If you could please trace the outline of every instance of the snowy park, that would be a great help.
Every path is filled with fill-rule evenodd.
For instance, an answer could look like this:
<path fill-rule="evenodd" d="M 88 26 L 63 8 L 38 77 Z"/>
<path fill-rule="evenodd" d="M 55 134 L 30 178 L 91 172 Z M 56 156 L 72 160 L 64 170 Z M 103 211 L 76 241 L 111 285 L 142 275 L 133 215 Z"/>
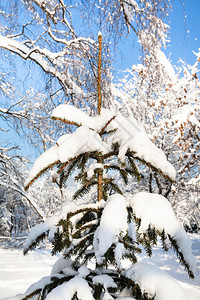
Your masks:
<path fill-rule="evenodd" d="M 0 300 L 200 300 L 200 90 L 200 67 L 199 20 L 200 1 L 178 0 L 82 0 L 78 1 L 58 0 L 10 0 L 0 2 L 0 239 Z"/>

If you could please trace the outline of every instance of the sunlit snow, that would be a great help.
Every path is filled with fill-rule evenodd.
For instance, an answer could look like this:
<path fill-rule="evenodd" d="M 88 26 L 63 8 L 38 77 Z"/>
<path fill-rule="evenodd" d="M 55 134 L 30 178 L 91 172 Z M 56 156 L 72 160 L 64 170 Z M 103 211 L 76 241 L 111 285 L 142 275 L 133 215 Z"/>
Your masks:
<path fill-rule="evenodd" d="M 30 252 L 27 256 L 23 256 L 22 250 L 14 250 L 0 249 L 0 300 L 21 300 L 20 296 L 13 298 L 16 294 L 21 294 L 25 292 L 29 286 L 39 280 L 43 277 L 48 277 L 51 272 L 52 266 L 59 258 L 50 255 L 49 251 L 41 250 Z M 193 242 L 192 246 L 194 254 L 197 260 L 197 268 L 196 275 L 194 280 L 190 279 L 184 269 L 180 265 L 173 251 L 171 249 L 168 253 L 164 253 L 160 246 L 155 247 L 152 258 L 147 258 L 145 254 L 140 255 L 139 259 L 144 263 L 153 264 L 166 272 L 178 280 L 178 284 L 183 288 L 189 300 L 200 300 L 200 240 L 199 235 L 189 235 Z M 60 260 L 54 268 L 54 274 L 62 268 L 62 264 Z M 121 299 L 134 299 L 127 296 L 121 296 Z M 67 263 L 68 267 L 71 263 Z M 103 278 L 99 279 L 103 281 Z"/>
<path fill-rule="evenodd" d="M 189 265 L 191 269 L 195 272 L 195 259 L 192 254 L 191 247 L 191 243 L 186 233 L 181 226 L 175 215 L 170 202 L 166 198 L 161 195 L 157 194 L 144 192 L 140 192 L 135 194 L 130 201 L 130 204 L 133 208 L 134 214 L 135 212 L 136 217 L 141 219 L 141 223 L 139 231 L 144 233 L 148 229 L 149 225 L 151 225 L 161 232 L 164 230 L 168 234 L 169 234 L 176 239 L 180 250 L 183 254 L 185 259 Z"/>

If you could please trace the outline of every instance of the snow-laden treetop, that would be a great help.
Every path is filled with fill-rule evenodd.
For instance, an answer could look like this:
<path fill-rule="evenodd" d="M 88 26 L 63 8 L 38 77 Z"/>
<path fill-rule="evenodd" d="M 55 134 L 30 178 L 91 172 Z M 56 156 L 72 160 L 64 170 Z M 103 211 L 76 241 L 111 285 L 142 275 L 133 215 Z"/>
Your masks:
<path fill-rule="evenodd" d="M 78 127 L 75 132 L 61 136 L 56 143 L 56 144 L 42 154 L 35 162 L 33 167 L 30 172 L 29 176 L 25 183 L 25 188 L 28 188 L 30 184 L 48 168 L 58 163 L 67 163 L 76 157 L 84 153 L 91 152 L 99 152 L 103 155 L 108 154 L 112 149 L 113 144 L 119 144 L 119 150 L 114 154 L 119 158 L 122 163 L 125 161 L 127 153 L 131 152 L 134 158 L 141 160 L 159 171 L 171 180 L 175 179 L 176 173 L 175 169 L 168 161 L 163 151 L 152 143 L 142 125 L 133 117 L 124 117 L 118 113 L 118 115 L 114 114 L 108 109 L 102 109 L 101 114 L 93 117 L 88 115 L 79 109 L 70 105 L 64 104 L 59 106 L 53 111 L 52 115 L 53 119 L 57 119 L 77 126 Z"/>

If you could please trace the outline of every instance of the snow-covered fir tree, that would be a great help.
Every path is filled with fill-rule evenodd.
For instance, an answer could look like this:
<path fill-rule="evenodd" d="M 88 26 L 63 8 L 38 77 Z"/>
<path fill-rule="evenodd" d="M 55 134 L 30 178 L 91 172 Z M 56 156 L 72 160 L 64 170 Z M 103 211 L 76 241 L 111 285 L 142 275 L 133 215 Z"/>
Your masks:
<path fill-rule="evenodd" d="M 163 151 L 152 143 L 142 125 L 133 117 L 124 117 L 120 114 L 99 106 L 99 113 L 95 116 L 88 116 L 86 112 L 67 104 L 63 104 L 55 108 L 52 114 L 53 119 L 72 124 L 75 128 L 73 133 L 64 134 L 57 140 L 56 144 L 42 154 L 36 161 L 25 184 L 26 189 L 41 175 L 50 168 L 57 166 L 57 172 L 52 178 L 66 186 L 69 178 L 75 178 L 79 183 L 79 187 L 73 197 L 73 201 L 68 201 L 64 203 L 59 214 L 47 218 L 44 223 L 36 225 L 31 231 L 25 246 L 25 253 L 36 247 L 39 242 L 46 238 L 52 243 L 52 254 L 61 253 L 60 257 L 52 269 L 51 275 L 43 278 L 38 282 L 29 287 L 21 299 L 60 299 L 80 299 L 84 300 L 97 299 L 154 299 L 163 300 L 167 299 L 186 300 L 187 296 L 183 290 L 175 280 L 164 272 L 150 265 L 138 260 L 140 253 L 144 250 L 148 257 L 152 255 L 153 247 L 160 240 L 165 251 L 172 247 L 191 278 L 195 275 L 195 260 L 191 251 L 191 245 L 187 235 L 177 220 L 169 201 L 161 195 L 142 191 L 125 197 L 121 188 L 116 180 L 116 171 L 120 174 L 126 185 L 134 176 L 139 182 L 141 175 L 137 166 L 139 162 L 160 174 L 170 181 L 175 181 L 176 171 L 167 159 Z M 90 202 L 76 202 L 75 199 L 84 197 L 90 190 L 97 191 Z"/>

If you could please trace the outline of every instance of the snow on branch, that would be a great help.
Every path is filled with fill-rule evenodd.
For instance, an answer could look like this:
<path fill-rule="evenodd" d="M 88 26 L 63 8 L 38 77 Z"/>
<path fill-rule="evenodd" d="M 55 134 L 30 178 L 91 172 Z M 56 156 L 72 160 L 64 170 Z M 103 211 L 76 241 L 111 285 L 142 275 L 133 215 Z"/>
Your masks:
<path fill-rule="evenodd" d="M 189 121 L 196 126 L 200 128 L 200 122 L 198 119 L 198 113 L 200 110 L 200 106 L 199 104 L 193 105 L 195 104 L 185 104 L 187 105 L 183 105 L 181 108 L 177 109 L 177 113 L 173 116 L 172 120 L 174 123 L 173 127 L 175 128 L 179 128 L 185 124 L 189 123 L 187 122 Z"/>
<path fill-rule="evenodd" d="M 12 106 L 7 109 L 8 108 L 4 108 L 0 107 L 0 116 L 1 114 L 4 118 L 4 114 L 6 116 L 13 116 L 11 117 L 16 118 L 20 119 L 26 117 L 26 112 L 24 110 L 18 111 L 13 111 L 12 108 L 14 105 L 12 105 Z"/>
<path fill-rule="evenodd" d="M 17 54 L 21 56 L 21 57 L 25 59 L 29 58 L 33 60 L 39 65 L 47 72 L 50 72 L 50 67 L 46 61 L 44 59 L 41 54 L 37 53 L 36 54 L 36 50 L 39 50 L 39 47 L 31 49 L 23 43 L 13 39 L 0 35 L 0 47 L 1 47 Z"/>
<path fill-rule="evenodd" d="M 153 193 L 141 192 L 135 194 L 130 201 L 130 205 L 133 209 L 133 213 L 135 214 L 136 218 L 141 219 L 141 221 L 139 229 L 139 233 L 145 233 L 148 229 L 150 225 L 160 232 L 164 230 L 170 239 L 171 242 L 176 241 L 178 248 L 178 254 L 182 253 L 185 261 L 189 269 L 189 273 L 191 270 L 191 278 L 194 271 L 195 273 L 196 264 L 195 259 L 192 253 L 191 243 L 186 233 L 178 221 L 175 215 L 170 202 L 166 198 L 161 195 L 155 194 Z"/>
<path fill-rule="evenodd" d="M 119 251 L 115 253 L 115 257 L 117 262 L 118 267 L 120 267 L 120 260 L 121 260 L 124 248 L 119 249 L 122 244 L 118 242 L 121 234 L 126 235 L 127 229 L 128 231 L 127 216 L 126 201 L 124 197 L 118 194 L 113 194 L 115 195 L 110 196 L 106 203 L 104 210 L 102 215 L 100 224 L 95 233 L 93 242 L 97 263 L 100 264 L 103 262 L 105 252 L 111 247 L 112 244 L 116 244 L 116 247 Z M 112 216 L 112 227 L 111 224 L 111 214 Z M 121 255 L 118 255 L 120 251 Z"/>
<path fill-rule="evenodd" d="M 94 117 L 92 117 L 88 115 L 84 112 L 77 108 L 71 105 L 63 104 L 55 108 L 52 113 L 52 118 L 55 119 L 59 120 L 78 126 L 84 125 L 96 131 L 100 131 L 103 127 L 114 115 L 110 110 L 106 109 L 102 109 L 101 114 Z"/>
<path fill-rule="evenodd" d="M 139 159 L 143 160 L 148 163 L 152 166 L 159 170 L 165 175 L 169 177 L 172 181 L 175 180 L 176 172 L 173 166 L 168 162 L 166 157 L 163 151 L 154 145 L 150 140 L 143 126 L 133 117 L 124 117 L 120 115 L 115 117 L 111 111 L 106 109 L 102 109 L 101 114 L 94 117 L 91 117 L 81 110 L 70 105 L 64 105 L 60 105 L 53 110 L 52 116 L 54 119 L 58 119 L 78 126 L 85 125 L 94 130 L 99 132 L 103 128 L 105 124 L 108 124 L 105 130 L 116 130 L 108 137 L 106 141 L 110 148 L 113 143 L 119 143 L 120 147 L 118 156 L 122 162 L 125 160 L 125 156 L 128 150 L 132 151 L 134 153 L 134 157 L 138 157 Z M 110 122 L 108 121 L 113 120 Z"/>
<path fill-rule="evenodd" d="M 113 144 L 119 144 L 119 151 L 115 153 L 121 161 L 124 162 L 129 152 L 134 157 L 143 161 L 162 173 L 173 181 L 175 179 L 176 173 L 175 169 L 168 161 L 163 151 L 155 146 L 150 140 L 143 126 L 133 117 L 126 118 L 120 115 L 116 116 L 109 110 L 105 109 L 102 109 L 101 114 L 94 117 L 91 117 L 81 110 L 70 105 L 59 105 L 53 112 L 52 117 L 75 125 L 79 126 L 75 132 L 71 134 L 67 134 L 60 137 L 55 145 L 44 153 L 36 161 L 25 183 L 26 190 L 32 182 L 45 171 L 52 166 L 58 163 L 67 163 L 72 159 L 84 153 L 96 151 L 104 154 L 108 154 L 112 148 Z M 104 139 L 102 139 L 103 131 L 112 132 Z"/>
<path fill-rule="evenodd" d="M 49 20 L 50 18 L 55 25 L 58 23 L 58 18 L 57 13 L 61 12 L 60 15 L 61 17 L 62 15 L 61 22 L 66 25 L 69 30 L 71 34 L 75 36 L 75 33 L 73 28 L 71 22 L 68 21 L 66 17 L 66 11 L 69 15 L 70 14 L 68 10 L 67 11 L 67 6 L 65 5 L 63 0 L 59 0 L 56 4 L 56 1 L 46 0 L 47 1 L 39 0 L 33 0 L 34 3 L 39 6 L 41 10 L 43 10 L 46 14 L 48 20 L 48 24 L 50 24 Z"/>
<path fill-rule="evenodd" d="M 144 161 L 160 171 L 170 179 L 175 180 L 176 175 L 176 171 L 172 165 L 172 164 L 168 162 L 166 156 L 162 150 L 158 148 L 155 144 L 151 142 L 143 126 L 133 117 L 129 117 L 117 116 L 113 121 L 108 127 L 108 131 L 109 130 L 117 128 L 117 130 L 110 135 L 107 140 L 108 144 L 119 143 L 120 147 L 118 156 L 122 162 L 124 162 L 128 151 L 132 152 L 134 157 Z"/>
<path fill-rule="evenodd" d="M 73 299 L 73 297 L 76 293 L 78 298 L 78 299 L 87 300 L 95 300 L 93 296 L 90 288 L 86 280 L 85 280 L 80 276 L 76 276 L 67 282 L 60 285 L 54 289 L 47 295 L 46 300 L 52 300 L 69 299 Z"/>
<path fill-rule="evenodd" d="M 49 168 L 56 164 L 60 162 L 65 163 L 76 157 L 81 154 L 88 152 L 99 151 L 103 154 L 109 151 L 108 145 L 102 141 L 99 135 L 85 126 L 80 126 L 74 133 L 65 135 L 60 138 L 55 145 L 46 151 L 35 161 L 34 165 L 29 174 L 29 176 L 25 183 L 25 189 L 27 189 L 32 183 L 36 179 L 44 172 Z"/>
<path fill-rule="evenodd" d="M 32 169 L 31 170 L 29 174 L 29 176 L 25 182 L 25 190 L 27 190 L 30 185 L 43 173 L 49 168 L 53 166 L 57 163 L 59 162 L 58 156 L 57 153 L 57 145 L 55 145 L 49 149 L 42 154 L 39 158 L 37 158 Z"/>
<path fill-rule="evenodd" d="M 198 63 L 200 61 L 200 47 L 199 50 L 198 48 L 199 52 L 197 52 L 197 53 L 193 51 L 194 54 L 196 55 Z"/>
<path fill-rule="evenodd" d="M 96 211 L 104 206 L 105 202 L 102 200 L 102 201 L 97 203 L 91 204 L 81 205 L 77 205 L 73 203 L 64 202 L 61 209 L 58 214 L 47 218 L 44 222 L 33 227 L 30 232 L 27 240 L 25 244 L 24 245 L 24 254 L 25 254 L 31 249 L 36 246 L 35 242 L 38 238 L 43 237 L 43 238 L 47 236 L 49 241 L 53 241 L 54 235 L 57 229 L 57 226 L 60 220 L 72 217 L 76 214 L 82 213 L 88 209 Z"/>
<path fill-rule="evenodd" d="M 174 299 L 179 300 L 187 300 L 188 298 L 185 292 L 175 279 L 169 275 L 165 272 L 150 264 L 144 263 L 139 262 L 124 272 L 126 277 L 130 279 L 139 285 L 141 289 L 142 293 L 146 293 L 154 299 L 157 300 L 161 299 L 164 300 Z"/>
<path fill-rule="evenodd" d="M 60 161 L 60 162 L 64 163 L 69 160 L 69 159 L 79 155 L 87 152 L 91 152 L 95 151 L 102 152 L 102 154 L 106 153 L 110 150 L 108 146 L 105 142 L 101 140 L 100 136 L 97 133 L 90 129 L 86 126 L 81 126 L 73 133 L 68 137 L 68 134 L 67 136 L 63 141 L 62 137 L 57 141 L 58 147 L 58 157 Z"/>
<path fill-rule="evenodd" d="M 46 49 L 41 49 L 38 47 L 30 48 L 23 43 L 13 39 L 0 35 L 0 47 L 19 55 L 21 57 L 26 60 L 29 59 L 33 61 L 40 66 L 43 70 L 43 71 L 56 77 L 59 81 L 62 87 L 66 88 L 64 89 L 69 89 L 73 91 L 73 93 L 79 94 L 79 95 L 83 93 L 79 86 L 77 86 L 75 82 L 68 76 L 67 72 L 63 73 L 58 71 L 57 69 L 56 62 L 55 58 L 59 56 L 59 54 L 57 53 L 53 53 L 50 51 Z M 54 58 L 54 60 L 51 59 Z"/>

